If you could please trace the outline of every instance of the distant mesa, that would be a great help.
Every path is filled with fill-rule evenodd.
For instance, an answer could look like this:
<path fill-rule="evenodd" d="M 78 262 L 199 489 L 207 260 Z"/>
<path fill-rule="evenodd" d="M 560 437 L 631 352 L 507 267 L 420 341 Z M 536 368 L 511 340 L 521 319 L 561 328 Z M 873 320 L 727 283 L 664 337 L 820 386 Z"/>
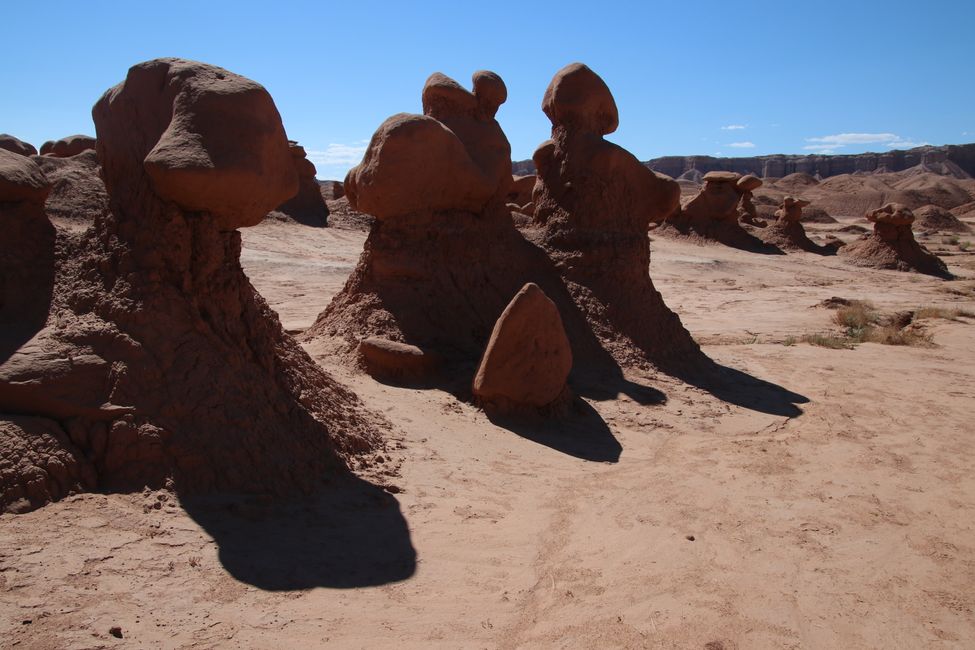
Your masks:
<path fill-rule="evenodd" d="M 840 253 L 847 262 L 859 266 L 902 271 L 914 271 L 947 279 L 952 277 L 943 261 L 916 241 L 912 231 L 912 225 L 915 221 L 915 214 L 903 204 L 889 203 L 881 208 L 867 212 L 866 219 L 874 224 L 874 230 L 840 249 Z"/>

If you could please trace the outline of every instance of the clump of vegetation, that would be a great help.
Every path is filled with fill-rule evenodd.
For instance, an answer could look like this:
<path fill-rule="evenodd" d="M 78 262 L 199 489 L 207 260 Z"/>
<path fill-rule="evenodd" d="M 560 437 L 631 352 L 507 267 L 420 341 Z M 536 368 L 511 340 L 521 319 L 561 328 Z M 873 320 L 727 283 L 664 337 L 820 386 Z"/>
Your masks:
<path fill-rule="evenodd" d="M 942 238 L 942 243 L 952 245 L 959 245 L 959 236 L 951 236 Z"/>
<path fill-rule="evenodd" d="M 929 306 L 910 311 L 882 314 L 869 301 L 844 300 L 834 299 L 833 304 L 838 304 L 832 320 L 843 328 L 842 334 L 828 333 L 806 334 L 800 340 L 809 344 L 832 349 L 852 349 L 861 343 L 869 342 L 887 345 L 929 347 L 933 345 L 932 335 L 926 332 L 919 326 L 918 321 L 932 319 L 958 320 L 962 318 L 975 318 L 975 312 L 959 309 Z M 783 343 L 790 346 L 795 343 L 795 337 L 791 337 Z"/>
<path fill-rule="evenodd" d="M 958 246 L 959 250 L 964 251 L 968 251 L 970 248 L 972 244 L 970 241 L 963 241 L 958 244 Z"/>

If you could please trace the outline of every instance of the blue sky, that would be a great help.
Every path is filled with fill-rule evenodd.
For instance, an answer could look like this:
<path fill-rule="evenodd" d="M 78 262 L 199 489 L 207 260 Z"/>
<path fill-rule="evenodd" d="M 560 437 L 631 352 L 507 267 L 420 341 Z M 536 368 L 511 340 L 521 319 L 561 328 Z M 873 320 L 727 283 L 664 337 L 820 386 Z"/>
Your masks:
<path fill-rule="evenodd" d="M 75 133 L 94 133 L 89 110 L 103 91 L 122 80 L 129 65 L 159 56 L 178 56 L 214 63 L 264 84 L 274 97 L 290 137 L 302 142 L 319 168 L 319 178 L 342 178 L 378 125 L 392 113 L 420 111 L 420 91 L 428 74 L 439 70 L 466 84 L 475 69 L 493 69 L 506 80 L 510 98 L 497 114 L 517 160 L 529 157 L 551 128 L 540 109 L 541 97 L 553 74 L 566 63 L 584 61 L 605 79 L 614 94 L 622 116 L 619 130 L 609 137 L 643 159 L 664 155 L 751 155 L 812 152 L 851 153 L 933 144 L 975 142 L 975 0 L 772 2 L 549 2 L 525 0 L 518 2 L 267 2 L 20 2 L 3 2 L 5 37 L 0 42 L 0 129 L 34 143 Z"/>

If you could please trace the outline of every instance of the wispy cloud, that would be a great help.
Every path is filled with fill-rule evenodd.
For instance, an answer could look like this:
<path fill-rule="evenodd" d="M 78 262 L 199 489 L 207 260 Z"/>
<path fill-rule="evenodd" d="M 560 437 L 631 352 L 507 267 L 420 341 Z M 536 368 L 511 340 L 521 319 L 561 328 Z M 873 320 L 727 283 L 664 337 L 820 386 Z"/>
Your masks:
<path fill-rule="evenodd" d="M 725 126 L 719 127 L 723 130 L 742 130 L 747 128 L 747 125 L 735 124 L 731 124 Z"/>
<path fill-rule="evenodd" d="M 360 162 L 367 147 L 368 141 L 363 140 L 350 145 L 337 143 L 331 143 L 323 150 L 313 150 L 307 151 L 307 156 L 314 164 L 326 167 L 353 166 Z"/>
<path fill-rule="evenodd" d="M 755 144 L 749 141 L 744 141 L 740 142 L 736 142 L 730 143 L 727 146 L 734 148 L 755 148 Z"/>
<path fill-rule="evenodd" d="M 806 138 L 806 142 L 813 143 L 802 147 L 806 150 L 814 151 L 825 154 L 835 153 L 839 149 L 852 145 L 874 144 L 889 148 L 910 148 L 927 145 L 927 142 L 916 141 L 893 133 L 842 133 L 816 137 Z"/>

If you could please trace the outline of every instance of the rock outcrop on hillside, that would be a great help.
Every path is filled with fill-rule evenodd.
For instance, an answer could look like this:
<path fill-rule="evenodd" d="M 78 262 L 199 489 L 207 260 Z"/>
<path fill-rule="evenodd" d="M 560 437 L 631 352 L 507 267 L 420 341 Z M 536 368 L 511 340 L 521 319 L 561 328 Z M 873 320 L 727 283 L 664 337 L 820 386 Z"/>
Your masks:
<path fill-rule="evenodd" d="M 96 150 L 96 140 L 93 136 L 81 135 L 79 134 L 65 137 L 58 140 L 48 141 L 43 144 L 40 149 L 40 155 L 64 158 L 74 156 L 88 150 Z"/>

